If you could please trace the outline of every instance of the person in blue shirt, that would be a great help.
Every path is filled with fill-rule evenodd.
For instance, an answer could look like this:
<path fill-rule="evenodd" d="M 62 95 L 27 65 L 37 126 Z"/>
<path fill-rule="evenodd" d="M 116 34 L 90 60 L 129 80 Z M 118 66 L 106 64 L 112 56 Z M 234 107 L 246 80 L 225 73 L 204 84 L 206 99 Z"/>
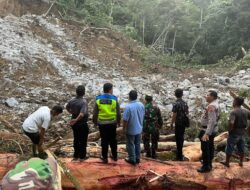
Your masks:
<path fill-rule="evenodd" d="M 137 93 L 135 90 L 131 90 L 129 94 L 129 98 L 130 102 L 126 105 L 123 116 L 123 126 L 126 133 L 127 141 L 127 145 L 126 143 L 128 154 L 128 158 L 125 159 L 125 161 L 133 165 L 140 163 L 140 150 L 141 136 L 145 111 L 144 105 L 140 102 L 137 99 Z"/>

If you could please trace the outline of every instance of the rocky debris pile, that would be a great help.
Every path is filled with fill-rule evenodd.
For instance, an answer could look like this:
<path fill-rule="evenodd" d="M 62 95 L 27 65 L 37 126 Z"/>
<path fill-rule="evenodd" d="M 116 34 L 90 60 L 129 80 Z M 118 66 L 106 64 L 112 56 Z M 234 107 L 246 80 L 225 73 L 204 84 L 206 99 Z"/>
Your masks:
<path fill-rule="evenodd" d="M 90 112 L 94 104 L 94 97 L 102 92 L 102 87 L 105 82 L 110 82 L 114 84 L 114 94 L 118 96 L 122 109 L 128 101 L 128 94 L 130 90 L 135 89 L 139 92 L 139 98 L 142 100 L 147 93 L 153 95 L 155 101 L 162 110 L 165 120 L 169 119 L 172 108 L 172 104 L 175 100 L 174 91 L 177 88 L 184 88 L 184 100 L 187 101 L 190 108 L 190 114 L 193 120 L 197 120 L 203 111 L 206 103 L 204 97 L 209 88 L 214 88 L 219 89 L 220 105 L 222 111 L 228 111 L 232 105 L 232 100 L 227 90 L 229 88 L 249 88 L 250 80 L 250 69 L 241 71 L 233 77 L 215 76 L 211 78 L 203 77 L 198 80 L 192 80 L 195 76 L 179 81 L 170 80 L 164 73 L 154 74 L 141 74 L 133 69 L 132 65 L 108 64 L 90 58 L 86 53 L 83 45 L 78 42 L 81 38 L 85 38 L 84 34 L 80 35 L 76 35 L 76 26 L 72 26 L 54 17 L 45 17 L 34 15 L 25 15 L 21 17 L 16 17 L 11 15 L 0 19 L 0 65 L 1 63 L 0 76 L 2 82 L 0 85 L 1 94 L 0 99 L 2 111 L 4 115 L 14 116 L 12 121 L 17 121 L 18 125 L 32 112 L 42 105 L 52 106 L 56 104 L 64 104 L 74 95 L 75 87 L 80 84 L 86 85 L 86 95 L 89 102 Z M 64 113 L 63 118 L 64 126 L 69 119 L 68 115 Z M 56 127 L 58 130 L 63 132 L 64 128 Z M 123 69 L 127 66 L 126 69 L 132 71 L 128 73 Z M 108 38 L 104 36 L 103 38 L 108 42 Z M 133 58 L 134 65 L 138 64 Z M 10 107 L 5 107 L 4 103 Z"/>

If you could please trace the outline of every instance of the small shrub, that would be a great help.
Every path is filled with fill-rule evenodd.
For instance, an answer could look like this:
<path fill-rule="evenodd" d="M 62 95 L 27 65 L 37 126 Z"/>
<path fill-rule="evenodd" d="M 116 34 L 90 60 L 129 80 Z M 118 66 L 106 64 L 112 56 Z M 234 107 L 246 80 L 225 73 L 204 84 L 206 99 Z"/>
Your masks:
<path fill-rule="evenodd" d="M 144 47 L 146 48 L 142 48 L 140 55 L 142 62 L 146 64 L 159 64 L 165 66 L 172 66 L 174 65 L 183 66 L 183 63 L 185 63 L 186 57 L 184 54 L 180 54 L 176 53 L 177 54 L 172 55 L 169 53 L 165 53 L 159 52 L 153 49 Z"/>
<path fill-rule="evenodd" d="M 157 155 L 158 159 L 163 161 L 168 160 L 174 160 L 176 157 L 176 153 L 172 151 L 166 151 L 162 152 L 158 152 Z"/>
<path fill-rule="evenodd" d="M 237 62 L 237 58 L 235 57 L 229 56 L 225 56 L 224 58 L 219 60 L 218 63 L 218 65 L 223 66 L 232 66 L 236 64 Z"/>
<path fill-rule="evenodd" d="M 239 90 L 239 96 L 243 97 L 244 98 L 249 98 L 250 96 L 250 89 L 246 89 L 242 88 Z"/>
<path fill-rule="evenodd" d="M 195 138 L 199 138 L 198 137 L 200 130 L 199 128 L 195 126 L 194 128 L 193 126 L 188 128 L 185 130 L 185 139 L 189 141 L 194 141 Z"/>
<path fill-rule="evenodd" d="M 250 66 L 250 54 L 246 54 L 248 55 L 245 55 L 243 59 L 239 60 L 237 63 L 237 70 L 239 70 L 248 69 Z"/>
<path fill-rule="evenodd" d="M 220 114 L 220 118 L 218 124 L 218 132 L 220 133 L 224 132 L 228 130 L 228 123 L 229 117 L 229 113 L 223 112 Z"/>
<path fill-rule="evenodd" d="M 123 31 L 126 35 L 133 39 L 136 39 L 138 35 L 137 31 L 134 27 L 130 26 L 127 25 L 127 27 L 126 25 Z"/>

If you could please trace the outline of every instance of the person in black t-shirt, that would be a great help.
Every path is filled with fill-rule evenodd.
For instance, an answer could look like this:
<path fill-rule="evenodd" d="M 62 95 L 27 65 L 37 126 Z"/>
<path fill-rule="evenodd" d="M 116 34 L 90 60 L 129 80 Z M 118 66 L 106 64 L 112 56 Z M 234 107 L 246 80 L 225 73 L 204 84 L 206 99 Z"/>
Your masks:
<path fill-rule="evenodd" d="M 172 129 L 175 128 L 175 134 L 177 149 L 176 155 L 176 159 L 179 161 L 183 161 L 184 159 L 182 152 L 182 151 L 184 140 L 185 127 L 189 127 L 188 111 L 188 107 L 187 103 L 182 100 L 183 92 L 183 90 L 181 89 L 176 89 L 175 91 L 175 95 L 177 99 L 173 106 L 172 113 L 173 111 L 171 126 Z"/>
<path fill-rule="evenodd" d="M 246 110 L 241 108 L 241 107 L 244 103 L 244 99 L 240 97 L 236 97 L 233 102 L 233 110 L 230 114 L 229 123 L 229 136 L 227 141 L 226 152 L 226 162 L 220 162 L 225 166 L 229 167 L 230 158 L 233 153 L 235 145 L 236 146 L 237 146 L 239 157 L 240 155 L 240 160 L 239 164 L 242 168 L 243 164 L 245 148 L 245 137 L 247 132 L 246 127 L 247 129 L 247 122 L 250 118 L 250 112 Z"/>
<path fill-rule="evenodd" d="M 76 161 L 80 158 L 80 161 L 85 161 L 83 160 L 87 159 L 86 154 L 86 149 L 89 130 L 87 122 L 88 122 L 88 105 L 86 100 L 83 96 L 85 95 L 85 87 L 81 85 L 77 87 L 76 92 L 76 97 L 71 100 L 70 100 L 66 106 L 67 111 L 72 114 L 72 120 L 70 121 L 70 125 L 73 131 L 74 141 L 74 157 L 72 161 Z"/>

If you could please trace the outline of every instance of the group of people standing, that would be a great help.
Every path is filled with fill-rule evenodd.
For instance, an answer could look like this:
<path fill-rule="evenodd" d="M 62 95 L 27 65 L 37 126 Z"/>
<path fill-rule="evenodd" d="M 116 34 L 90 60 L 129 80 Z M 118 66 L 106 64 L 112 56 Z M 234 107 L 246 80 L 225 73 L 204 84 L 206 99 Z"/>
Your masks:
<path fill-rule="evenodd" d="M 163 122 L 160 109 L 154 104 L 152 95 L 146 95 L 144 104 L 138 100 L 138 95 L 135 90 L 131 90 L 128 95 L 130 100 L 125 107 L 123 117 L 121 113 L 118 98 L 113 95 L 113 86 L 110 82 L 103 85 L 103 94 L 96 96 L 92 120 L 95 126 L 99 128 L 101 140 L 101 159 L 104 163 L 108 163 L 108 150 L 110 145 L 111 151 L 111 158 L 114 162 L 118 160 L 117 147 L 116 128 L 122 125 L 126 136 L 126 144 L 128 156 L 125 160 L 128 163 L 134 165 L 140 163 L 141 148 L 140 150 L 141 138 L 143 141 L 145 152 L 147 157 L 156 158 L 156 153 L 158 146 L 160 130 L 163 126 Z M 69 123 L 73 131 L 74 140 L 73 144 L 74 150 L 73 161 L 83 161 L 88 158 L 86 149 L 89 130 L 88 123 L 89 114 L 87 101 L 84 97 L 85 93 L 85 87 L 81 85 L 76 88 L 76 97 L 70 100 L 66 105 L 66 109 L 71 115 L 71 120 Z M 212 162 L 214 155 L 214 138 L 218 130 L 219 111 L 218 96 L 216 91 L 211 90 L 207 92 L 206 100 L 208 103 L 201 120 L 201 128 L 199 136 L 201 142 L 202 158 L 202 167 L 197 170 L 200 173 L 212 171 Z M 231 114 L 229 121 L 230 125 L 228 142 L 226 150 L 227 156 L 226 162 L 221 163 L 229 168 L 229 161 L 234 149 L 234 146 L 237 145 L 240 156 L 240 165 L 243 166 L 244 151 L 245 145 L 244 136 L 244 132 L 247 126 L 247 121 L 250 117 L 250 113 L 240 107 L 244 102 L 244 98 L 236 97 L 233 104 L 234 108 Z M 51 110 L 45 106 L 40 108 L 28 117 L 23 124 L 22 128 L 25 134 L 30 138 L 33 143 L 33 152 L 35 157 L 37 153 L 36 147 L 40 153 L 43 151 L 42 145 L 44 140 L 44 134 L 49 125 L 51 119 L 63 112 L 63 107 L 59 106 L 55 106 Z M 184 158 L 182 151 L 184 140 L 185 129 L 190 125 L 188 116 L 189 112 L 187 103 L 182 99 L 183 93 L 182 89 L 175 89 L 176 102 L 173 105 L 172 113 L 171 128 L 175 128 L 175 135 L 177 148 L 176 159 L 183 162 Z"/>

